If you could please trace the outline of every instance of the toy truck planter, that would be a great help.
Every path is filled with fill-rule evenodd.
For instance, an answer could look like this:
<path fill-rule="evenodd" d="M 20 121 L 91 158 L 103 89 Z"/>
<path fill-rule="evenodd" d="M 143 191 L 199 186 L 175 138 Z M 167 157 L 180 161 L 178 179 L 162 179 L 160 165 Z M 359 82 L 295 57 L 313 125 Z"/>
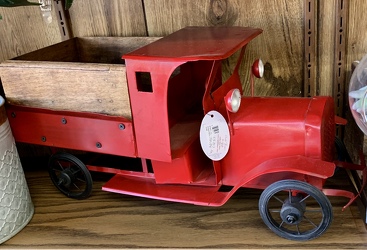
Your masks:
<path fill-rule="evenodd" d="M 334 161 L 335 116 L 333 99 L 329 97 L 295 98 L 277 97 L 243 97 L 239 69 L 247 44 L 263 31 L 259 29 L 238 27 L 188 27 L 123 55 L 124 64 L 80 62 L 66 58 L 69 54 L 61 52 L 75 46 L 67 42 L 55 45 L 52 54 L 47 54 L 47 48 L 3 63 L 0 68 L 1 78 L 8 104 L 7 111 L 14 137 L 19 142 L 119 156 L 140 160 L 139 170 L 117 168 L 85 163 L 69 153 L 57 152 L 50 157 L 48 169 L 53 182 L 60 191 L 69 197 L 81 199 L 89 196 L 92 189 L 92 179 L 89 171 L 94 171 L 115 174 L 104 186 L 103 190 L 118 193 L 205 206 L 222 206 L 240 187 L 264 189 L 259 201 L 260 214 L 266 225 L 279 236 L 294 240 L 307 240 L 320 236 L 332 222 L 332 207 L 326 195 L 344 196 L 350 198 L 348 205 L 357 197 L 352 193 L 342 190 L 323 189 L 326 179 L 333 176 L 336 165 Z M 232 75 L 222 83 L 221 62 L 235 53 L 239 51 L 238 61 Z M 258 59 L 253 65 L 251 78 L 262 75 L 263 65 Z M 97 43 L 92 50 L 77 49 L 83 54 L 93 54 L 104 43 Z M 79 98 L 68 99 L 68 94 L 80 91 Z M 105 53 L 99 53 L 99 59 L 113 53 L 109 50 Z M 117 102 L 123 94 L 125 99 Z M 364 169 L 354 165 L 353 169 Z"/>

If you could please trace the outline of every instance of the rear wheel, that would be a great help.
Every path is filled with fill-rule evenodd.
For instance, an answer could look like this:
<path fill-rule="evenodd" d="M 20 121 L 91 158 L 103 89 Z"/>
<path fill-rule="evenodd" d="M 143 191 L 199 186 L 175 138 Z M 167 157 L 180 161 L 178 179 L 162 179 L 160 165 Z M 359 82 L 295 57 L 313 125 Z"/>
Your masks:
<path fill-rule="evenodd" d="M 86 166 L 76 157 L 68 153 L 62 152 L 54 154 L 50 157 L 48 167 L 49 174 L 54 185 L 64 194 L 68 197 L 76 199 L 84 199 L 90 196 L 92 189 L 93 181 L 90 173 Z"/>
<path fill-rule="evenodd" d="M 274 232 L 278 235 L 287 239 L 300 241 L 314 239 L 324 233 L 331 223 L 333 217 L 331 204 L 327 197 L 317 188 L 307 183 L 294 180 L 283 180 L 274 183 L 267 187 L 260 196 L 259 205 L 259 212 L 265 224 Z"/>

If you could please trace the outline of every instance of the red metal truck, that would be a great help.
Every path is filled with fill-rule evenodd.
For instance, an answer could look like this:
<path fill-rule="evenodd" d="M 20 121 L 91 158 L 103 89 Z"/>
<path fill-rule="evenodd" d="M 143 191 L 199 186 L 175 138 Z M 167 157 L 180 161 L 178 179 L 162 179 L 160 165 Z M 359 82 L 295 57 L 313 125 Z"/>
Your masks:
<path fill-rule="evenodd" d="M 51 156 L 48 168 L 52 181 L 61 192 L 70 197 L 80 199 L 88 197 L 92 189 L 91 171 L 115 174 L 103 187 L 105 191 L 204 206 L 221 206 L 240 188 L 251 188 L 264 189 L 259 201 L 260 215 L 267 226 L 279 236 L 293 240 L 308 240 L 320 236 L 332 222 L 332 207 L 326 195 L 346 196 L 352 202 L 356 196 L 349 191 L 324 189 L 325 180 L 333 176 L 336 165 L 334 161 L 335 118 L 333 98 L 329 97 L 316 97 L 308 98 L 243 96 L 239 70 L 247 44 L 263 31 L 259 29 L 238 27 L 187 27 L 148 45 L 124 55 L 126 67 L 132 118 L 82 112 L 58 111 L 43 108 L 8 105 L 7 112 L 16 141 L 60 148 L 73 149 L 137 159 L 141 162 L 137 170 L 109 167 L 84 163 L 69 153 L 57 152 Z M 232 75 L 222 82 L 221 62 L 239 51 L 238 61 Z M 261 77 L 264 69 L 261 61 L 257 60 L 251 70 L 251 83 L 253 87 L 253 76 Z M 359 166 L 353 166 L 354 170 L 364 168 Z"/>

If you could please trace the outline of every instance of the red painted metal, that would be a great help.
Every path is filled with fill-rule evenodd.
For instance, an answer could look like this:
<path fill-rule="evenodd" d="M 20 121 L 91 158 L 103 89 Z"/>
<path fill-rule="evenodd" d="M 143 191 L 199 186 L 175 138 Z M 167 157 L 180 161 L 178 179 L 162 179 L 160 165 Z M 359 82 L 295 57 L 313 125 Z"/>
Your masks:
<path fill-rule="evenodd" d="M 150 179 L 154 179 L 154 174 L 152 173 L 145 172 L 131 171 L 118 169 L 110 167 L 97 166 L 91 165 L 86 165 L 89 171 L 99 172 L 103 173 L 116 174 L 123 176 L 132 177 L 146 178 Z"/>
<path fill-rule="evenodd" d="M 188 71 L 179 78 L 171 77 L 175 70 L 183 71 L 187 68 L 198 67 L 194 62 L 201 60 L 214 64 L 215 68 L 210 78 L 212 83 L 216 78 L 218 67 L 221 59 L 225 59 L 244 46 L 251 40 L 262 32 L 260 29 L 237 27 L 228 28 L 224 27 L 188 27 L 130 53 L 123 56 L 126 62 L 128 83 L 137 144 L 138 156 L 159 161 L 171 162 L 172 156 L 170 141 L 170 125 L 176 122 L 171 119 L 182 113 L 181 106 L 187 106 L 183 103 L 176 103 L 178 99 L 183 101 L 179 96 L 190 96 L 199 88 L 198 93 L 203 91 L 207 82 L 208 71 L 204 68 Z M 149 72 L 151 79 L 152 91 L 146 91 L 139 89 L 137 76 L 137 72 Z M 228 81 L 234 86 L 241 86 L 238 76 L 235 80 Z M 214 101 L 223 102 L 223 98 L 220 94 Z M 161 107 L 180 107 L 171 111 Z M 192 99 L 190 103 L 195 103 L 202 95 Z M 176 96 L 178 98 L 167 99 L 172 96 Z M 178 85 L 181 88 L 173 88 Z"/>
<path fill-rule="evenodd" d="M 237 87 L 242 94 L 239 68 L 247 44 L 263 31 L 259 29 L 236 27 L 188 27 L 155 42 L 123 56 L 126 63 L 128 84 L 132 113 L 132 121 L 121 117 L 113 117 L 97 114 L 48 110 L 8 105 L 7 110 L 15 141 L 65 148 L 75 149 L 113 155 L 142 158 L 142 171 L 134 171 L 100 166 L 86 165 L 90 171 L 94 171 L 115 174 L 113 178 L 104 185 L 103 190 L 125 194 L 165 200 L 211 206 L 219 206 L 225 203 L 238 188 L 244 187 L 264 189 L 272 183 L 285 179 L 293 179 L 310 183 L 327 194 L 345 196 L 353 200 L 357 197 L 348 191 L 323 189 L 324 181 L 333 175 L 335 168 L 333 157 L 335 122 L 343 123 L 343 119 L 335 118 L 333 98 L 329 97 L 297 98 L 271 97 L 242 97 L 240 109 L 235 113 L 228 112 L 225 106 L 225 97 L 228 92 Z M 230 130 L 230 147 L 228 153 L 222 160 L 213 162 L 206 157 L 200 146 L 199 139 L 200 123 L 205 114 L 213 109 L 220 112 L 228 122 Z M 228 80 L 222 83 L 221 62 L 239 50 L 241 51 L 235 70 Z M 366 173 L 365 167 L 344 164 L 344 168 L 361 169 Z M 221 185 L 229 186 L 229 191 L 222 191 Z"/>
<path fill-rule="evenodd" d="M 153 60 L 157 62 L 167 61 L 184 62 L 202 60 L 212 60 L 210 61 L 226 59 L 244 46 L 257 36 L 262 33 L 261 29 L 241 27 L 186 27 L 163 38 L 146 46 L 127 54 L 123 56 L 124 59 L 145 60 Z"/>
<path fill-rule="evenodd" d="M 15 140 L 21 142 L 61 148 L 66 148 L 108 154 L 136 157 L 135 143 L 134 139 L 132 122 L 122 117 L 114 117 L 98 114 L 76 112 L 58 111 L 8 105 L 7 112 Z"/>
<path fill-rule="evenodd" d="M 241 106 L 239 110 L 236 114 L 230 114 L 234 134 L 231 138 L 231 143 L 229 151 L 227 155 L 222 161 L 223 184 L 228 185 L 235 185 L 245 175 L 252 169 L 268 160 L 284 157 L 295 156 L 299 155 L 321 160 L 325 154 L 323 144 L 330 151 L 329 156 L 333 152 L 329 145 L 334 143 L 333 129 L 326 126 L 322 126 L 327 120 L 334 119 L 332 104 L 326 105 L 332 102 L 332 98 L 321 97 L 311 98 L 278 98 L 266 97 L 262 98 L 256 97 L 254 98 L 243 98 L 241 102 Z M 309 171 L 317 173 L 317 166 L 309 165 Z M 331 134 L 330 138 L 321 138 L 324 133 Z M 331 129 L 331 131 L 323 131 L 327 129 Z M 326 107 L 331 110 L 326 111 Z"/>
<path fill-rule="evenodd" d="M 218 192 L 220 186 L 203 186 L 181 185 L 171 185 L 173 184 L 158 185 L 151 179 L 144 179 L 124 176 L 117 174 L 104 185 L 102 189 L 105 191 L 113 192 L 130 195 L 176 202 L 187 203 L 206 206 L 219 206 L 223 204 L 218 197 L 219 196 L 226 197 L 226 193 Z M 213 200 L 214 197 L 218 199 Z"/>

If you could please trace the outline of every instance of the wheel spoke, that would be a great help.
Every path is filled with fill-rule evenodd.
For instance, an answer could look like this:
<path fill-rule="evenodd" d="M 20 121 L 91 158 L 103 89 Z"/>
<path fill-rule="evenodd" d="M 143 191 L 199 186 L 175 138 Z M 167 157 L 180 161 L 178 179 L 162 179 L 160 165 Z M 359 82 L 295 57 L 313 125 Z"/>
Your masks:
<path fill-rule="evenodd" d="M 62 170 L 63 172 L 64 170 L 64 168 L 60 162 L 61 161 L 57 161 L 57 163 Z"/>
<path fill-rule="evenodd" d="M 311 224 L 316 228 L 317 228 L 317 225 L 314 223 L 309 219 L 305 216 L 302 217 Z"/>
<path fill-rule="evenodd" d="M 58 178 L 57 185 L 59 186 L 63 185 L 63 181 L 62 178 Z"/>
<path fill-rule="evenodd" d="M 306 199 L 310 197 L 310 195 L 308 195 L 305 197 L 300 201 L 298 202 L 300 203 L 304 202 Z"/>
<path fill-rule="evenodd" d="M 292 191 L 290 188 L 288 191 L 288 197 L 289 195 L 288 199 L 289 197 L 289 202 L 292 203 Z"/>
<path fill-rule="evenodd" d="M 73 175 L 75 175 L 80 172 L 82 171 L 78 168 L 74 168 L 70 167 L 70 170 Z"/>
<path fill-rule="evenodd" d="M 296 227 L 298 235 L 301 235 L 301 233 L 299 229 L 299 225 L 297 224 L 296 223 Z"/>
<path fill-rule="evenodd" d="M 74 182 L 73 185 L 76 189 L 81 190 L 78 186 L 78 184 L 77 186 Z"/>
<path fill-rule="evenodd" d="M 86 183 L 86 180 L 85 179 L 77 178 L 75 179 L 81 182 Z"/>
<path fill-rule="evenodd" d="M 279 209 L 270 209 L 269 211 L 273 213 L 279 213 L 282 211 Z"/>
<path fill-rule="evenodd" d="M 283 220 L 279 225 L 278 228 L 281 228 L 283 226 L 284 222 Z"/>
<path fill-rule="evenodd" d="M 58 169 L 54 168 L 50 169 L 53 170 L 55 172 L 62 172 L 63 170 Z"/>
<path fill-rule="evenodd" d="M 281 199 L 274 195 L 273 198 L 274 198 L 280 202 L 280 203 L 284 204 L 284 203 Z"/>

